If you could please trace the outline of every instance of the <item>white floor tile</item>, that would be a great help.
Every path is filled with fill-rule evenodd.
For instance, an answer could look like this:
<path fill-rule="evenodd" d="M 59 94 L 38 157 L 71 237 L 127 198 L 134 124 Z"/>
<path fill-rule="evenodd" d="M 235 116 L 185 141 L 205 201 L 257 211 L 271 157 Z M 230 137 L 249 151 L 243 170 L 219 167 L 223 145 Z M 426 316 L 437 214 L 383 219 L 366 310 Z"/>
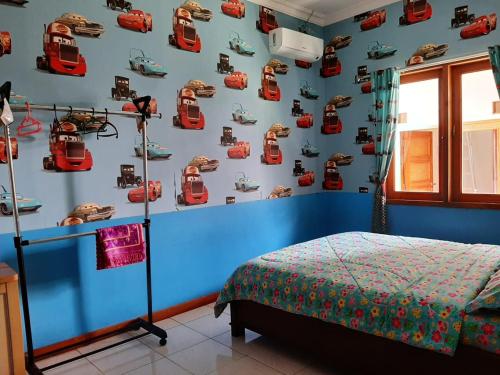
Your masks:
<path fill-rule="evenodd" d="M 196 375 L 204 375 L 222 368 L 243 357 L 240 353 L 233 351 L 229 348 L 212 340 L 208 340 L 189 348 L 169 356 L 167 357 L 180 366 Z"/>
<path fill-rule="evenodd" d="M 82 354 L 75 350 L 71 350 L 57 355 L 52 356 L 42 360 L 36 361 L 37 366 L 40 368 L 48 366 L 80 355 L 80 354 Z"/>
<path fill-rule="evenodd" d="M 155 323 L 154 324 L 166 330 L 173 328 L 180 325 L 180 323 L 173 319 L 169 318 L 162 320 Z"/>
<path fill-rule="evenodd" d="M 211 309 L 206 306 L 202 306 L 193 310 L 188 311 L 173 317 L 171 318 L 178 322 L 184 324 L 188 322 L 199 318 L 208 315 L 213 315 L 213 309 Z"/>
<path fill-rule="evenodd" d="M 158 360 L 162 358 L 162 356 L 154 351 L 149 347 L 138 341 L 133 341 L 108 350 L 104 352 L 98 353 L 87 358 L 97 367 L 97 368 L 106 374 L 124 374 Z"/>
<path fill-rule="evenodd" d="M 281 373 L 253 359 L 249 357 L 244 357 L 244 358 L 220 368 L 209 374 L 212 375 L 281 375 Z"/>
<path fill-rule="evenodd" d="M 149 375 L 207 375 L 275 375 L 279 374 L 302 375 L 340 375 L 341 373 L 326 366 L 317 365 L 302 353 L 281 345 L 276 341 L 269 339 L 249 330 L 245 330 L 245 337 L 232 337 L 230 331 L 230 320 L 229 309 L 216 320 L 213 314 L 213 303 L 156 323 L 168 332 L 167 346 L 159 346 L 158 338 L 152 334 L 139 339 L 46 372 L 51 375 L 91 375 L 114 374 Z M 37 362 L 41 368 L 103 347 L 130 337 L 138 333 L 132 332 L 111 337 L 66 353 Z"/>
<path fill-rule="evenodd" d="M 87 359 L 82 359 L 53 369 L 48 371 L 45 371 L 44 374 L 49 375 L 101 375 L 102 373 L 91 363 Z"/>
<path fill-rule="evenodd" d="M 62 374 L 75 375 L 98 375 L 102 374 L 95 366 L 86 359 L 82 359 L 62 366 L 43 372 L 48 375 L 58 375 Z M 41 368 L 81 355 L 78 351 L 72 350 L 37 362 L 37 366 L 41 369 Z"/>
<path fill-rule="evenodd" d="M 184 325 L 191 328 L 200 333 L 211 338 L 219 335 L 225 332 L 230 330 L 230 317 L 222 313 L 218 318 L 215 318 L 214 315 L 207 315 L 195 320 L 189 322 Z"/>
<path fill-rule="evenodd" d="M 85 346 L 80 347 L 77 349 L 81 354 L 85 354 L 90 352 L 118 342 L 123 340 L 126 339 L 130 338 L 130 334 L 128 333 L 123 333 L 121 334 L 115 335 L 96 342 Z"/>
<path fill-rule="evenodd" d="M 238 346 L 237 350 L 267 365 L 268 366 L 285 374 L 294 374 L 303 369 L 310 363 L 305 359 L 301 358 L 300 353 L 291 350 L 287 348 L 283 348 L 280 344 L 267 338 L 261 336 L 244 345 Z"/>
<path fill-rule="evenodd" d="M 166 356 L 188 348 L 207 340 L 209 338 L 183 325 L 180 325 L 167 330 L 167 345 L 163 346 L 158 346 L 158 340 L 155 336 L 149 335 L 139 340 L 160 354 Z"/>
<path fill-rule="evenodd" d="M 254 340 L 260 337 L 260 335 L 254 332 L 249 330 L 245 330 L 245 337 L 232 337 L 230 331 L 226 332 L 221 335 L 217 336 L 212 339 L 239 352 L 245 354 L 250 350 L 245 348 Z"/>
<path fill-rule="evenodd" d="M 183 369 L 173 362 L 166 358 L 162 359 L 127 373 L 127 375 L 190 375 L 191 373 Z"/>

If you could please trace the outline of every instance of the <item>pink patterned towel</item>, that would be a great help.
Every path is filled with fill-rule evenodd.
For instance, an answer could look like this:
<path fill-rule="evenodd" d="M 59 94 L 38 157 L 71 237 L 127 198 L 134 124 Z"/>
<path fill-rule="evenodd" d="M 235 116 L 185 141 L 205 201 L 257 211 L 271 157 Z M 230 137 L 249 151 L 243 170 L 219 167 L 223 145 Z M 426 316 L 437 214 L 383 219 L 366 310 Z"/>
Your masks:
<path fill-rule="evenodd" d="M 145 244 L 143 237 L 142 224 L 130 224 L 98 229 L 97 232 L 96 247 L 97 269 L 98 270 L 120 267 L 144 261 L 146 257 Z"/>

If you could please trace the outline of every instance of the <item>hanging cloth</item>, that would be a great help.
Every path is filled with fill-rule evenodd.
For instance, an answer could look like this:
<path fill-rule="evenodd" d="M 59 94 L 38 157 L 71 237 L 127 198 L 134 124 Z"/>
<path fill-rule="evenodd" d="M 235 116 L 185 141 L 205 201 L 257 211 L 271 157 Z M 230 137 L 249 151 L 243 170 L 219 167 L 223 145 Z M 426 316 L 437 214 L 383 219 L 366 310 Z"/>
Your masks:
<path fill-rule="evenodd" d="M 141 224 L 130 224 L 98 229 L 97 228 L 96 241 L 96 250 L 97 270 L 114 268 L 142 262 L 146 259 L 146 250 L 143 235 L 143 229 Z"/>
<path fill-rule="evenodd" d="M 395 142 L 395 137 L 399 111 L 399 98 L 400 72 L 395 68 L 388 68 L 390 69 L 376 71 L 371 73 L 372 91 L 373 104 L 375 112 L 375 125 L 377 134 L 375 151 L 376 155 L 376 170 L 378 178 L 376 180 L 376 189 L 372 223 L 372 231 L 375 233 L 388 233 L 387 222 L 386 191 L 385 186 L 392 158 Z"/>
<path fill-rule="evenodd" d="M 500 98 L 500 45 L 495 45 L 497 46 L 489 47 L 489 51 L 490 59 L 494 76 L 496 83 L 497 88 Z"/>

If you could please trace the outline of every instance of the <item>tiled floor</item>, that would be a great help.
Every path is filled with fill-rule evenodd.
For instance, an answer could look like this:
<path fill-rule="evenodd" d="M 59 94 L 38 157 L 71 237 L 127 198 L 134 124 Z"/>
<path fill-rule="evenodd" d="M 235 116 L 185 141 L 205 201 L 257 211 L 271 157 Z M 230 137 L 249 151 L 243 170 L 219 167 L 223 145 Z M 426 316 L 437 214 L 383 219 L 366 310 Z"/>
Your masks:
<path fill-rule="evenodd" d="M 110 374 L 155 375 L 268 375 L 293 374 L 300 375 L 338 375 L 338 372 L 332 372 L 327 369 L 314 367 L 312 361 L 296 352 L 284 349 L 278 344 L 251 331 L 246 332 L 245 338 L 233 338 L 230 333 L 229 320 L 229 308 L 216 320 L 213 313 L 213 303 L 156 323 L 168 332 L 167 346 L 159 346 L 157 338 L 150 335 L 91 356 L 76 362 L 45 372 L 49 374 L 88 375 Z M 82 353 L 88 352 L 137 333 L 130 333 L 105 340 L 56 357 L 47 359 L 37 363 L 42 367 Z"/>

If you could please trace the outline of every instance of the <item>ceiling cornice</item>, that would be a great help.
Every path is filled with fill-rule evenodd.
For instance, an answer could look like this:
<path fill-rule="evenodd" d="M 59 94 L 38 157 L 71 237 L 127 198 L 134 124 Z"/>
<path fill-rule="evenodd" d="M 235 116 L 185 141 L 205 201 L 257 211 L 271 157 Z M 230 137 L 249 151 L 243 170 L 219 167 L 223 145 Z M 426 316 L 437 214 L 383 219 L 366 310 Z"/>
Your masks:
<path fill-rule="evenodd" d="M 362 13 L 376 9 L 393 3 L 399 2 L 401 0 L 372 0 L 368 1 L 364 0 L 358 0 L 358 1 L 339 11 L 324 15 L 324 27 L 340 21 L 347 19 L 356 15 Z"/>
<path fill-rule="evenodd" d="M 400 0 L 358 0 L 342 10 L 327 14 L 315 14 L 310 18 L 309 22 L 323 27 L 350 18 L 357 14 L 372 10 L 380 7 L 400 1 Z M 310 17 L 312 10 L 308 8 L 295 4 L 291 4 L 285 0 L 248 0 L 251 2 L 271 8 L 277 11 L 299 19 L 306 20 Z"/>
<path fill-rule="evenodd" d="M 301 6 L 296 4 L 291 4 L 285 0 L 248 0 L 251 2 L 271 8 L 277 11 L 299 19 L 306 20 L 311 16 L 312 10 Z M 325 19 L 322 15 L 315 14 L 310 18 L 309 22 L 321 26 L 326 26 Z"/>

